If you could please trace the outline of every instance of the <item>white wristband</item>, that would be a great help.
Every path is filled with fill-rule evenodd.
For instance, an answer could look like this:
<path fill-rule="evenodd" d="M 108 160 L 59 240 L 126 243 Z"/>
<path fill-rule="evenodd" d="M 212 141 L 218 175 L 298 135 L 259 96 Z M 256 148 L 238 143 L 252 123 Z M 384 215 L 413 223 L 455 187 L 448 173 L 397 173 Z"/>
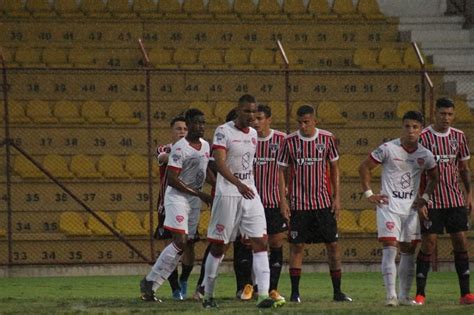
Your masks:
<path fill-rule="evenodd" d="M 425 193 L 420 197 L 423 199 L 428 203 L 430 198 L 429 199 L 429 195 L 426 193 Z"/>
<path fill-rule="evenodd" d="M 363 194 L 365 198 L 369 198 L 374 195 L 373 191 L 370 189 L 368 190 L 366 190 Z"/>

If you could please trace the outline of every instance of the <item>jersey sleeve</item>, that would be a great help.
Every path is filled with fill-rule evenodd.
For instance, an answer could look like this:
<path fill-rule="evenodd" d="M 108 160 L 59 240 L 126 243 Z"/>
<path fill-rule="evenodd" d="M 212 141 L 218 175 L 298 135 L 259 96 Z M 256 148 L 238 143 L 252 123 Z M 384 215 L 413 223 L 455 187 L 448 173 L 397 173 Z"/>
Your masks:
<path fill-rule="evenodd" d="M 286 138 L 283 142 L 281 149 L 280 151 L 279 149 L 278 157 L 277 161 L 278 165 L 286 167 L 289 165 L 290 161 L 289 143 Z"/>
<path fill-rule="evenodd" d="M 168 168 L 179 170 L 181 170 L 183 166 L 184 155 L 185 153 L 181 146 L 177 144 L 175 144 L 171 149 L 171 150 L 168 162 Z"/>
<path fill-rule="evenodd" d="M 383 163 L 385 160 L 387 155 L 387 151 L 388 147 L 387 144 L 383 144 L 377 148 L 370 153 L 369 157 L 375 162 L 379 164 Z"/>
<path fill-rule="evenodd" d="M 431 170 L 438 166 L 437 165 L 434 155 L 433 156 L 432 152 L 428 151 L 428 154 L 425 166 L 427 170 Z"/>
<path fill-rule="evenodd" d="M 213 139 L 213 147 L 212 145 L 213 150 L 218 149 L 227 149 L 228 145 L 227 144 L 228 139 L 228 135 L 224 127 L 223 126 L 219 126 L 215 131 Z"/>
<path fill-rule="evenodd" d="M 332 137 L 329 137 L 328 146 L 328 159 L 332 162 L 336 161 L 340 158 L 339 157 L 337 146 L 336 139 L 334 136 L 330 136 Z"/>
<path fill-rule="evenodd" d="M 458 156 L 458 158 L 462 161 L 469 160 L 470 158 L 470 153 L 468 145 L 468 142 L 466 137 L 465 134 L 462 134 L 459 153 Z"/>

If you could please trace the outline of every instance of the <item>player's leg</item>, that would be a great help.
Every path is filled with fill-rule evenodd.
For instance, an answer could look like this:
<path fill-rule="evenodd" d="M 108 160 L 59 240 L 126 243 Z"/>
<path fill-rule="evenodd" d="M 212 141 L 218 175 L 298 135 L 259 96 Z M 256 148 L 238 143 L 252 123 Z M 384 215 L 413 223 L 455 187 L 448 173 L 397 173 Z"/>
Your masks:
<path fill-rule="evenodd" d="M 205 263 L 209 254 L 212 243 L 209 243 L 204 253 L 201 265 L 199 278 L 198 279 L 195 292 L 193 296 L 194 299 L 199 301 L 200 300 L 204 297 L 204 287 L 203 283 L 205 271 Z"/>
<path fill-rule="evenodd" d="M 310 215 L 310 211 L 291 211 L 288 237 L 289 241 L 290 254 L 289 255 L 289 270 L 291 285 L 291 290 L 290 301 L 299 303 L 301 302 L 300 295 L 299 286 L 301 274 L 301 268 L 302 266 L 305 243 L 311 233 L 310 231 L 312 219 Z"/>
<path fill-rule="evenodd" d="M 236 277 L 236 283 L 237 287 L 236 292 L 236 297 L 242 300 L 250 300 L 253 294 L 252 275 L 252 251 L 250 245 L 245 243 L 248 242 L 243 237 L 239 235 L 233 244 L 234 250 L 234 270 Z"/>
<path fill-rule="evenodd" d="M 204 285 L 204 289 L 203 308 L 213 308 L 218 307 L 214 300 L 214 294 L 215 282 L 218 275 L 218 270 L 219 266 L 223 259 L 227 246 L 223 243 L 212 243 L 209 254 L 206 260 L 205 267 Z"/>
<path fill-rule="evenodd" d="M 270 272 L 270 283 L 269 292 L 271 298 L 277 301 L 283 299 L 284 299 L 278 291 L 278 284 L 283 263 L 283 241 L 285 236 L 285 232 L 288 230 L 286 221 L 281 214 L 279 208 L 272 208 L 270 209 L 265 209 L 265 213 L 267 225 L 268 239 L 270 252 L 269 256 Z"/>

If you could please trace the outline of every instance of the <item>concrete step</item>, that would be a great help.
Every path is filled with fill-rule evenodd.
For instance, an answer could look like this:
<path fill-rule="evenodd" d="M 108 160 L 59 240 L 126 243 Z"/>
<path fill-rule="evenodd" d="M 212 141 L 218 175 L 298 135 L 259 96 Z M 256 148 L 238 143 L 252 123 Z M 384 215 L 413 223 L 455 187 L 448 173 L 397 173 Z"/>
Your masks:
<path fill-rule="evenodd" d="M 422 42 L 420 43 L 429 42 L 470 42 L 470 32 L 467 30 L 413 30 L 411 33 L 411 37 L 412 41 Z"/>
<path fill-rule="evenodd" d="M 421 50 L 428 55 L 440 54 L 451 55 L 474 55 L 474 42 L 421 42 Z"/>
<path fill-rule="evenodd" d="M 450 55 L 440 54 L 435 54 L 433 57 L 433 61 L 435 65 L 444 67 L 449 65 L 454 66 L 463 66 L 461 65 L 470 66 L 474 66 L 474 55 L 460 55 L 452 54 L 454 55 L 448 54 Z"/>
<path fill-rule="evenodd" d="M 439 17 L 400 17 L 399 24 L 399 31 L 424 30 L 428 31 L 431 30 L 462 30 L 464 18 L 459 16 L 443 16 Z"/>

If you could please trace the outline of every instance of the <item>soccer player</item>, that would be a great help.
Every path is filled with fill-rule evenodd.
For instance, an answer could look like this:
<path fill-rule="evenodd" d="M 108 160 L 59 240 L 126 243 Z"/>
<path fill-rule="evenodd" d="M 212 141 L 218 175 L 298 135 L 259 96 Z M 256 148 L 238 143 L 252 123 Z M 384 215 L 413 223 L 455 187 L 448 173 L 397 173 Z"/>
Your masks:
<path fill-rule="evenodd" d="M 451 127 L 455 117 L 454 112 L 455 104 L 450 100 L 445 98 L 437 99 L 434 118 L 434 124 L 424 129 L 421 135 L 421 144 L 433 153 L 439 169 L 440 180 L 428 205 L 428 211 L 421 218 L 422 245 L 417 257 L 416 277 L 417 289 L 415 300 L 422 305 L 425 301 L 425 288 L 432 254 L 435 248 L 437 240 L 437 234 L 443 234 L 444 228 L 450 235 L 454 252 L 455 267 L 457 272 L 461 295 L 460 304 L 474 304 L 474 295 L 470 293 L 468 245 L 465 233 L 469 228 L 468 216 L 472 210 L 471 179 L 469 165 L 470 154 L 466 137 L 462 131 Z M 464 197 L 458 182 L 460 177 L 464 187 Z"/>
<path fill-rule="evenodd" d="M 269 295 L 274 301 L 284 300 L 277 289 L 283 262 L 283 254 L 282 249 L 285 233 L 288 229 L 287 223 L 280 211 L 280 196 L 278 190 L 279 177 L 277 160 L 279 152 L 283 144 L 286 134 L 270 128 L 272 112 L 270 107 L 266 105 L 258 105 L 256 119 L 253 125 L 258 134 L 258 141 L 255 162 L 255 179 L 257 191 L 261 198 L 265 211 L 270 252 L 269 258 L 270 272 L 270 280 Z"/>
<path fill-rule="evenodd" d="M 359 171 L 364 195 L 368 201 L 377 205 L 377 219 L 378 239 L 383 245 L 383 251 L 381 268 L 386 292 L 386 306 L 392 306 L 405 305 L 410 306 L 419 305 L 408 296 L 414 277 L 414 254 L 420 235 L 419 213 L 424 212 L 438 179 L 438 174 L 433 154 L 418 143 L 423 127 L 423 116 L 420 112 L 408 111 L 403 116 L 403 130 L 400 138 L 384 143 L 376 149 L 360 164 Z M 375 193 L 370 189 L 371 175 L 371 170 L 381 164 L 383 168 L 381 180 L 382 185 L 380 194 Z M 396 265 L 397 247 L 399 247 L 401 255 L 399 266 L 399 293 L 398 298 L 395 286 L 397 271 Z M 428 181 L 423 196 L 418 195 L 422 174 L 426 171 L 428 175 Z"/>
<path fill-rule="evenodd" d="M 316 128 L 316 121 L 314 109 L 311 105 L 303 105 L 297 109 L 297 121 L 299 125 L 299 130 L 287 136 L 278 157 L 280 206 L 282 215 L 289 223 L 291 297 L 290 301 L 300 303 L 299 283 L 305 243 L 324 243 L 327 249 L 330 274 L 333 286 L 333 301 L 353 301 L 341 291 L 341 264 L 340 253 L 338 244 L 337 223 L 340 207 L 340 195 L 338 162 L 339 157 L 334 135 L 328 131 Z M 286 197 L 287 189 L 285 175 L 287 169 L 289 169 L 288 193 L 289 205 Z M 328 182 L 327 173 L 329 165 L 331 188 Z"/>
<path fill-rule="evenodd" d="M 140 283 L 143 301 L 159 301 L 154 292 L 159 288 L 175 269 L 185 248 L 189 245 L 188 238 L 193 238 L 196 234 L 201 208 L 201 200 L 207 203 L 211 203 L 211 196 L 201 191 L 203 185 L 205 181 L 210 152 L 209 143 L 203 140 L 205 121 L 203 113 L 196 109 L 190 109 L 184 114 L 189 133 L 183 138 L 174 144 L 169 155 L 167 172 L 168 176 L 168 186 L 166 190 L 164 203 L 166 214 L 163 227 L 171 232 L 173 238 L 172 243 L 165 247 L 148 274 Z"/>
<path fill-rule="evenodd" d="M 218 173 L 217 178 L 216 189 L 208 231 L 207 240 L 212 243 L 210 253 L 206 260 L 204 285 L 205 293 L 202 307 L 209 308 L 216 308 L 217 304 L 214 299 L 214 290 L 218 269 L 228 244 L 235 240 L 236 236 L 239 231 L 249 237 L 253 252 L 253 269 L 259 291 L 257 307 L 264 308 L 281 306 L 282 304 L 273 301 L 268 295 L 270 276 L 269 264 L 267 255 L 266 226 L 264 209 L 255 187 L 253 172 L 253 162 L 257 144 L 257 132 L 249 125 L 254 121 L 257 110 L 256 100 L 253 96 L 246 94 L 239 98 L 237 111 L 238 115 L 235 120 L 219 126 L 215 132 L 213 142 L 213 154 Z"/>

